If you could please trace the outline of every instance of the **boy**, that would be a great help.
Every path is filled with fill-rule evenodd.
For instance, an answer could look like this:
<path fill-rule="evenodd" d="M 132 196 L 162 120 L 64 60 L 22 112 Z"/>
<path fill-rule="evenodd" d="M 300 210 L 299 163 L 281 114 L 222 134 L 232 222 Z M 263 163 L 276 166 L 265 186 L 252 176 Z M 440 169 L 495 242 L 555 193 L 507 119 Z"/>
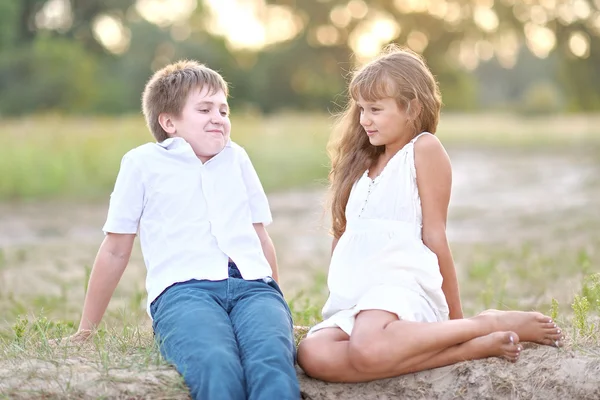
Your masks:
<path fill-rule="evenodd" d="M 295 349 L 290 311 L 277 284 L 278 274 L 275 250 L 265 227 L 272 219 L 265 193 L 248 156 L 242 148 L 231 141 L 227 84 L 218 73 L 197 62 L 180 61 L 155 73 L 146 86 L 143 95 L 143 112 L 148 126 L 157 141 L 133 149 L 124 156 L 111 198 L 107 220 L 103 228 L 106 235 L 93 266 L 79 329 L 75 336 L 79 340 L 87 338 L 99 324 L 117 284 L 129 260 L 135 236 L 138 230 L 147 271 L 148 312 L 153 321 L 153 329 L 162 354 L 182 375 L 194 399 L 299 399 L 300 393 L 294 366 Z"/>

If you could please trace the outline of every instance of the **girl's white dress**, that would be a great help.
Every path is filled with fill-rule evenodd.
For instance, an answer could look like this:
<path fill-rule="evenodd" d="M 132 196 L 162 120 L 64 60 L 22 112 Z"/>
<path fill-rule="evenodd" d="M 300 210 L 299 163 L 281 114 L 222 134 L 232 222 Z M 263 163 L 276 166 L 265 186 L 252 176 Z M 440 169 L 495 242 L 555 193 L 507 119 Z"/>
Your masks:
<path fill-rule="evenodd" d="M 424 132 L 414 138 L 391 158 L 380 175 L 373 180 L 368 175 L 368 169 L 353 186 L 346 209 L 347 226 L 332 255 L 328 277 L 329 297 L 322 311 L 324 320 L 312 328 L 309 334 L 323 328 L 339 327 L 350 336 L 357 313 L 363 310 L 383 310 L 396 314 L 399 319 L 410 321 L 432 322 L 448 320 L 448 307 L 442 288 L 442 279 L 436 255 L 422 242 L 422 214 L 421 203 L 417 187 L 414 157 L 414 144 L 421 135 L 430 133 Z"/>

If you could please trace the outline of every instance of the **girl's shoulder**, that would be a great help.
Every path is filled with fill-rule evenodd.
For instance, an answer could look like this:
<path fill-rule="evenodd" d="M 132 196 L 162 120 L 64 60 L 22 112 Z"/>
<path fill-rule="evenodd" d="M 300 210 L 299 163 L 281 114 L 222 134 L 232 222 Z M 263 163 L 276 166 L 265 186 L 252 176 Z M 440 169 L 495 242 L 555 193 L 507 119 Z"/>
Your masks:
<path fill-rule="evenodd" d="M 435 135 L 428 132 L 423 132 L 415 137 L 412 141 L 413 143 L 415 154 L 419 153 L 423 153 L 426 155 L 434 156 L 439 155 L 447 155 L 446 151 L 443 145 L 439 139 Z"/>
<path fill-rule="evenodd" d="M 444 147 L 439 139 L 434 134 L 421 134 L 415 138 L 414 145 L 414 166 L 416 170 L 415 173 L 428 171 L 425 173 L 429 176 L 429 172 L 437 172 L 442 174 L 446 171 L 451 171 L 450 159 Z"/>

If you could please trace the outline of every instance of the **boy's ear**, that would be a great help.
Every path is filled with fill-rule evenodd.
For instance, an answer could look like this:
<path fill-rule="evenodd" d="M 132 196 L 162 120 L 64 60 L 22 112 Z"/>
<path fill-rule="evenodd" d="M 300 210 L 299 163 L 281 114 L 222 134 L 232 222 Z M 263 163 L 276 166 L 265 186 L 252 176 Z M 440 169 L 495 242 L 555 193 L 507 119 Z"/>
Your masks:
<path fill-rule="evenodd" d="M 164 131 L 168 133 L 171 136 L 175 135 L 177 131 L 173 121 L 173 117 L 170 114 L 166 113 L 161 113 L 158 117 L 158 121 Z"/>

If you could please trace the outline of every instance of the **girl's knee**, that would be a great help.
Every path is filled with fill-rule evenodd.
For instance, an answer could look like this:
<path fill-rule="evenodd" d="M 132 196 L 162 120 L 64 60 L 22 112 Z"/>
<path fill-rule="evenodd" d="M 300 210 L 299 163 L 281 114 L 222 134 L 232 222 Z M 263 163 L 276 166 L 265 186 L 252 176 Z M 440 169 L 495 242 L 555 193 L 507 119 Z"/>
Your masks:
<path fill-rule="evenodd" d="M 299 344 L 297 351 L 297 360 L 298 364 L 307 375 L 314 378 L 323 379 L 328 372 L 332 372 L 329 366 L 327 357 L 324 355 L 327 353 L 325 347 L 326 344 L 319 340 L 308 338 L 302 340 Z"/>
<path fill-rule="evenodd" d="M 389 350 L 379 343 L 383 342 L 375 337 L 370 340 L 350 340 L 348 351 L 349 360 L 351 365 L 359 372 L 366 373 L 377 372 L 381 370 L 387 370 L 389 362 Z"/>

